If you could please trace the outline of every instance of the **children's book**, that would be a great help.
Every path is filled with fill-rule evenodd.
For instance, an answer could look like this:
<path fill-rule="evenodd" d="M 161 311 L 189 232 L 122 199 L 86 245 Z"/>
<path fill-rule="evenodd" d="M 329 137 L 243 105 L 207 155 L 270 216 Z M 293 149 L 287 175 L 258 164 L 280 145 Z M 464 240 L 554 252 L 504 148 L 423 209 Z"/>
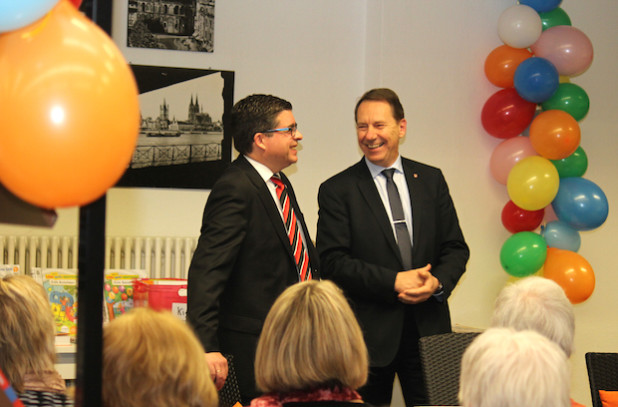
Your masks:
<path fill-rule="evenodd" d="M 76 336 L 77 330 L 78 301 L 77 292 L 78 284 L 77 273 L 77 269 L 32 268 L 31 272 L 34 278 L 40 281 L 47 292 L 52 311 L 55 317 L 57 334 L 68 334 L 72 336 Z"/>
<path fill-rule="evenodd" d="M 145 278 L 147 274 L 146 270 L 140 269 L 132 269 L 128 270 L 116 269 L 111 269 L 105 271 L 104 292 L 104 300 L 105 304 L 104 321 L 110 321 L 127 312 L 134 307 L 134 281 L 138 279 Z"/>

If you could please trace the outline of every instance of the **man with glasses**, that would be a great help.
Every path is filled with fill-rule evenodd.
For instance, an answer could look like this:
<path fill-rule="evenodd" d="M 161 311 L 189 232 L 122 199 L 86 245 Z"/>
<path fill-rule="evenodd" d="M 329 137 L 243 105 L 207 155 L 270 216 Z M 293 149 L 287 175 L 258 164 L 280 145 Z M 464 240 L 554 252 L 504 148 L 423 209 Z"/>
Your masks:
<path fill-rule="evenodd" d="M 319 277 L 317 253 L 309 237 L 307 228 L 290 182 L 281 171 L 297 161 L 297 146 L 302 137 L 292 112 L 292 105 L 287 101 L 274 96 L 257 94 L 248 96 L 235 104 L 230 115 L 230 127 L 235 147 L 240 154 L 215 184 L 208 197 L 204 211 L 200 238 L 190 266 L 188 278 L 188 304 L 187 319 L 193 326 L 205 349 L 211 375 L 219 390 L 227 379 L 228 365 L 224 355 L 232 355 L 243 403 L 247 405 L 257 394 L 254 377 L 254 361 L 257 342 L 265 318 L 272 304 L 281 292 L 294 283 Z"/>
<path fill-rule="evenodd" d="M 364 333 L 370 357 L 370 372 L 368 383 L 358 390 L 366 403 L 378 406 L 390 405 L 395 373 L 399 377 L 406 406 L 427 404 L 418 349 L 418 337 L 450 332 L 451 324 L 447 299 L 465 270 L 469 252 L 459 225 L 458 218 L 443 175 L 439 169 L 401 157 L 398 145 L 408 130 L 403 108 L 396 93 L 389 89 L 374 89 L 364 94 L 356 105 L 355 116 L 358 143 L 365 156 L 359 162 L 324 182 L 318 191 L 319 215 L 317 233 L 317 244 L 322 266 L 322 276 L 336 282 L 345 292 L 351 302 Z"/>

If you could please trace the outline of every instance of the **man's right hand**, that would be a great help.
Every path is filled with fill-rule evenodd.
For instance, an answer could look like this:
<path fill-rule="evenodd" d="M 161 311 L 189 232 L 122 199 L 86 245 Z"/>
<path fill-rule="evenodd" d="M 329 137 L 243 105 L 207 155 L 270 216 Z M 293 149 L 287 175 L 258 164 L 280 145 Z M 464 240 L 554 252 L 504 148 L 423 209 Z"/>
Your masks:
<path fill-rule="evenodd" d="M 227 359 L 219 352 L 209 352 L 204 354 L 209 367 L 211 377 L 218 391 L 224 386 L 228 373 L 228 366 Z"/>
<path fill-rule="evenodd" d="M 394 287 L 395 291 L 399 294 L 404 292 L 407 290 L 414 289 L 424 285 L 426 279 L 430 276 L 431 264 L 427 264 L 427 265 L 421 268 L 404 271 L 397 273 Z"/>

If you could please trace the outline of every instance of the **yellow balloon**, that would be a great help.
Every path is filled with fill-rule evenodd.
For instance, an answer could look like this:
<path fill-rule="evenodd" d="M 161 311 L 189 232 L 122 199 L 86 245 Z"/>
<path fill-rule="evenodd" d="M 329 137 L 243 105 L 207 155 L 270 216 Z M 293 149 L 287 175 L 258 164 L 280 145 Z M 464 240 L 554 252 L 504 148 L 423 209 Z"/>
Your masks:
<path fill-rule="evenodd" d="M 507 180 L 507 189 L 510 199 L 520 208 L 531 211 L 535 210 L 539 210 L 550 204 L 557 194 L 559 186 L 559 175 L 557 170 L 553 164 L 546 158 L 539 156 L 530 156 L 520 161 L 514 165 L 509 174 Z"/>
<path fill-rule="evenodd" d="M 507 285 L 515 283 L 520 280 L 531 276 L 544 277 L 544 270 L 542 266 L 539 270 L 534 273 L 533 274 L 522 277 L 517 277 L 512 275 L 508 275 L 509 277 L 506 284 Z"/>

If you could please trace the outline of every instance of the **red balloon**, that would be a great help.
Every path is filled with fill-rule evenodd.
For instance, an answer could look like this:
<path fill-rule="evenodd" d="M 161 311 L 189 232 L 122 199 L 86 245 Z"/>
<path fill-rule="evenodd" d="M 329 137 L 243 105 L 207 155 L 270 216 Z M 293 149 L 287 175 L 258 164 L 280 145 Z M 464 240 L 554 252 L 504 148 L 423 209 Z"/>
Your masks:
<path fill-rule="evenodd" d="M 506 88 L 498 91 L 491 96 L 486 102 L 482 110 L 481 117 L 482 124 L 485 130 L 491 135 L 498 138 L 510 138 L 522 133 L 529 125 L 533 120 L 536 108 L 536 104 L 522 99 L 514 88 Z"/>
<path fill-rule="evenodd" d="M 532 231 L 541 225 L 544 215 L 544 209 L 531 211 L 520 208 L 511 200 L 503 207 L 501 218 L 502 218 L 502 222 L 506 229 L 512 233 L 516 233 L 524 231 Z"/>
<path fill-rule="evenodd" d="M 564 250 L 550 247 L 547 251 L 547 254 L 543 269 L 544 277 L 553 280 L 561 286 L 570 302 L 574 304 L 580 303 L 588 299 L 594 291 L 595 285 L 595 277 L 593 269 L 586 259 L 577 253 L 568 250 Z"/>

